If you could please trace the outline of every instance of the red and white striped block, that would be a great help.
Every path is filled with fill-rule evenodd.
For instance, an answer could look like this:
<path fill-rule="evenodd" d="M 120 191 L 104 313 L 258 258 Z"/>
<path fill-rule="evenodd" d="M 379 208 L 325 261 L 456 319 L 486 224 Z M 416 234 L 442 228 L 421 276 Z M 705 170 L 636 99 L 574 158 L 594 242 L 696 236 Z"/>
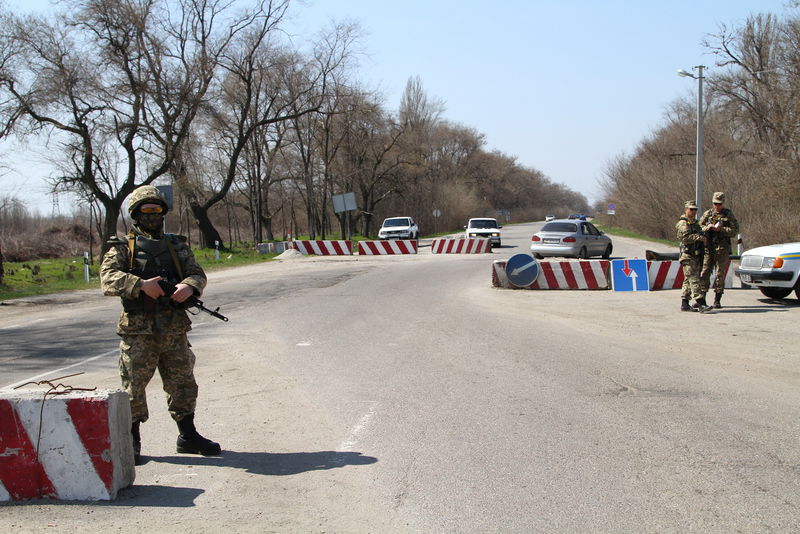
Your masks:
<path fill-rule="evenodd" d="M 681 289 L 684 279 L 684 275 L 679 261 L 649 261 L 647 265 L 650 290 Z M 725 278 L 725 288 L 733 288 L 733 269 L 731 269 L 729 263 Z M 715 276 L 712 272 L 712 288 L 715 284 Z"/>
<path fill-rule="evenodd" d="M 348 240 L 293 240 L 293 248 L 306 255 L 352 255 L 352 242 Z"/>
<path fill-rule="evenodd" d="M 418 251 L 418 240 L 383 240 L 381 241 L 360 241 L 358 245 L 359 255 L 385 255 L 416 254 Z"/>
<path fill-rule="evenodd" d="M 11 390 L 0 392 L 0 501 L 14 501 L 42 498 L 66 500 L 110 500 L 116 497 L 118 490 L 131 485 L 135 477 L 131 428 L 130 402 L 127 393 L 120 391 L 73 392 L 61 395 L 49 395 L 42 406 L 44 391 L 26 391 Z"/>
<path fill-rule="evenodd" d="M 457 238 L 453 239 L 434 239 L 432 245 L 432 253 L 437 254 L 467 254 L 490 253 L 492 252 L 489 239 L 481 238 Z"/>
<path fill-rule="evenodd" d="M 605 290 L 610 289 L 610 260 L 579 260 L 577 261 L 539 261 L 540 271 L 536 281 L 523 289 L 582 289 Z M 494 287 L 517 288 L 509 282 L 505 271 L 506 261 L 494 261 L 492 278 Z"/>

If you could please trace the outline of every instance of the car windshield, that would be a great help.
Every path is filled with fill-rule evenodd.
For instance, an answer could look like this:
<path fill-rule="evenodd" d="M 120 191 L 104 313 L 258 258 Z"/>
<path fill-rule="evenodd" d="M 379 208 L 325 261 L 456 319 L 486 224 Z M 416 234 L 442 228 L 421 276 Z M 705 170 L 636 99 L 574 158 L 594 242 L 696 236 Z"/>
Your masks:
<path fill-rule="evenodd" d="M 577 230 L 577 225 L 572 223 L 562 222 L 553 222 L 544 225 L 541 232 L 550 232 L 571 233 L 575 233 Z"/>
<path fill-rule="evenodd" d="M 411 226 L 408 218 L 392 218 L 390 219 L 386 219 L 383 223 L 383 227 Z"/>
<path fill-rule="evenodd" d="M 469 222 L 469 227 L 471 228 L 484 229 L 488 229 L 497 228 L 497 224 L 496 220 L 492 219 L 483 219 L 481 220 L 473 220 Z"/>

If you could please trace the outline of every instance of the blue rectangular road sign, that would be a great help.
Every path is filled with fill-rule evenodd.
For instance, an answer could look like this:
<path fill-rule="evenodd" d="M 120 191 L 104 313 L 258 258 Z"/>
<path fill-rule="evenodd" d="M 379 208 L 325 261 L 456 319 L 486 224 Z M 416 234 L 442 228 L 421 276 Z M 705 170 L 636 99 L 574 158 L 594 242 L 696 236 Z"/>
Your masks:
<path fill-rule="evenodd" d="M 613 291 L 649 291 L 649 282 L 647 270 L 647 261 L 644 259 L 626 259 L 624 260 L 612 260 L 611 264 L 612 278 Z"/>

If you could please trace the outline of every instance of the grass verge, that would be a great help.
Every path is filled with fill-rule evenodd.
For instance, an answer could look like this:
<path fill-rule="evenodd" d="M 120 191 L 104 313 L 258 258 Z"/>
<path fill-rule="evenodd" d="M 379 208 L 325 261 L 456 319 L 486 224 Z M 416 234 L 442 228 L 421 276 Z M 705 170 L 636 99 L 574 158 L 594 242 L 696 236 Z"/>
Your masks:
<path fill-rule="evenodd" d="M 89 282 L 85 281 L 83 256 L 66 258 L 40 260 L 25 262 L 4 262 L 4 271 L 3 284 L 0 284 L 0 301 L 31 296 L 86 289 L 99 289 L 99 261 L 89 266 Z M 274 258 L 277 254 L 260 254 L 249 244 L 238 244 L 227 250 L 220 251 L 218 260 L 214 249 L 197 249 L 193 251 L 198 262 L 207 272 L 226 268 L 268 261 Z"/>

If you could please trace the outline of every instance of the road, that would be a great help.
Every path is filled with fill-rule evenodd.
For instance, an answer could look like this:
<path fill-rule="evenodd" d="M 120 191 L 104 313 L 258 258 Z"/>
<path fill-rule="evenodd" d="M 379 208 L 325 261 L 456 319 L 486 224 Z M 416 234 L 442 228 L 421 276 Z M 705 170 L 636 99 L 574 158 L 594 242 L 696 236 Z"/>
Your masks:
<path fill-rule="evenodd" d="M 753 290 L 727 290 L 721 310 L 707 314 L 679 312 L 679 292 L 619 293 L 608 291 L 519 291 L 491 288 L 491 261 L 525 251 L 538 224 L 506 226 L 502 247 L 490 255 L 433 255 L 424 247 L 417 256 L 385 257 L 301 258 L 211 273 L 205 299 L 231 318 L 229 324 L 198 315 L 190 339 L 198 356 L 196 372 L 200 388 L 197 422 L 201 432 L 221 443 L 226 453 L 218 459 L 175 454 L 176 429 L 166 413 L 158 377 L 149 388 L 151 418 L 142 428 L 144 465 L 137 468 L 136 483 L 111 503 L 34 503 L 0 506 L 0 532 L 86 532 L 87 522 L 97 531 L 354 533 L 435 532 L 482 533 L 574 532 L 579 533 L 796 532 L 800 521 L 798 471 L 800 464 L 800 361 L 797 301 L 772 302 Z M 0 306 L 0 387 L 48 373 L 50 377 L 85 372 L 68 380 L 75 387 L 116 388 L 116 301 L 91 291 Z M 643 257 L 647 243 L 614 237 L 614 257 Z"/>

